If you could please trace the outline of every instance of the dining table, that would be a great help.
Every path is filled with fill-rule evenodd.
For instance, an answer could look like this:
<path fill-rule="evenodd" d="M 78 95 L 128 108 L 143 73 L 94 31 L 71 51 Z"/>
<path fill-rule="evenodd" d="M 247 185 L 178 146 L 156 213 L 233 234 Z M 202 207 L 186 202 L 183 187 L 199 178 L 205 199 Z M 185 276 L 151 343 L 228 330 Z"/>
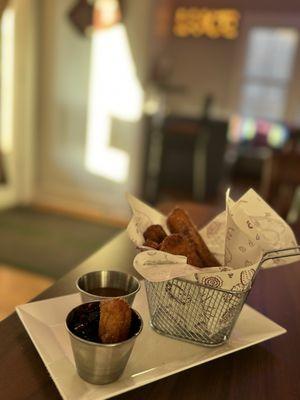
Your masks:
<path fill-rule="evenodd" d="M 172 375 L 115 397 L 116 399 L 137 400 L 158 399 L 251 400 L 293 400 L 300 399 L 300 261 L 289 265 L 266 269 L 259 272 L 247 301 L 250 306 L 287 329 L 287 333 L 267 341 Z M 27 399 L 32 400 L 52 400 L 61 398 L 59 393 L 31 340 L 15 312 L 0 323 L 0 398 L 7 400 Z M 123 271 L 139 276 L 133 268 L 133 260 L 136 254 L 136 249 L 128 237 L 127 232 L 123 231 L 87 259 L 56 282 L 32 301 L 46 299 L 76 292 L 76 279 L 85 273 L 97 269 L 110 269 Z M 190 210 L 196 223 L 201 227 L 216 214 L 216 209 L 210 206 L 188 205 L 184 205 Z M 166 204 L 161 208 L 166 212 L 171 205 Z"/>

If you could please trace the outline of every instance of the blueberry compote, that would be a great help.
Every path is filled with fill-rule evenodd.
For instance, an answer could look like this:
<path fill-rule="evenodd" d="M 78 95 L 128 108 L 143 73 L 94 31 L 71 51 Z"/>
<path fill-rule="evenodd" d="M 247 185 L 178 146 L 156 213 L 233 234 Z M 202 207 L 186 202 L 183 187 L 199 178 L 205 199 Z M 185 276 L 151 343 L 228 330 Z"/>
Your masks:
<path fill-rule="evenodd" d="M 89 341 L 97 343 L 101 343 L 99 337 L 98 331 L 99 329 L 100 312 L 99 301 L 94 302 L 86 303 L 79 306 L 73 309 L 69 314 L 66 321 L 68 329 L 74 334 L 78 337 L 83 339 Z M 138 315 L 132 310 L 132 318 L 129 335 L 128 339 L 136 334 L 140 331 L 141 325 L 141 321 Z"/>
<path fill-rule="evenodd" d="M 83 304 L 77 307 L 68 315 L 67 320 L 67 325 L 70 331 L 80 338 L 90 341 L 99 343 L 98 331 L 99 327 L 99 321 L 100 315 L 99 302 L 91 302 L 89 303 Z"/>

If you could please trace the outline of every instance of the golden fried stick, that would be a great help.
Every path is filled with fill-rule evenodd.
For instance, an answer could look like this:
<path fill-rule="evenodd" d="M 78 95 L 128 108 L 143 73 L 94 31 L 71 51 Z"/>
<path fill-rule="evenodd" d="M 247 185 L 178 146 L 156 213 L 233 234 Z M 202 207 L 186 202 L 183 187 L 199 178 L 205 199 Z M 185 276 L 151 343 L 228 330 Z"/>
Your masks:
<path fill-rule="evenodd" d="M 187 257 L 187 262 L 192 265 L 199 267 L 203 266 L 200 258 L 194 248 L 184 236 L 180 234 L 171 234 L 164 239 L 160 246 L 160 251 L 164 251 L 176 255 L 182 255 Z"/>
<path fill-rule="evenodd" d="M 150 240 L 146 240 L 144 244 L 142 245 L 145 246 L 150 247 L 155 249 L 158 250 L 159 250 L 160 246 L 159 244 Z"/>
<path fill-rule="evenodd" d="M 99 333 L 99 337 L 102 343 L 115 343 L 123 341 L 128 339 L 131 322 L 131 318 L 132 314 L 130 307 L 127 302 L 119 298 L 110 300 L 106 300 L 100 303 L 100 312 Z"/>
<path fill-rule="evenodd" d="M 160 250 L 163 251 L 176 255 L 184 255 L 186 256 L 188 251 L 187 246 L 187 242 L 183 237 L 182 235 L 178 234 L 171 234 L 164 239 L 160 246 Z"/>
<path fill-rule="evenodd" d="M 145 241 L 151 241 L 156 243 L 159 244 L 162 242 L 167 235 L 161 225 L 150 225 L 146 230 L 143 235 L 145 239 Z"/>
<path fill-rule="evenodd" d="M 171 233 L 179 233 L 183 235 L 195 249 L 202 262 L 202 267 L 211 267 L 220 265 L 219 263 L 209 250 L 201 236 L 185 211 L 179 208 L 175 208 L 168 216 L 167 221 L 168 227 Z"/>

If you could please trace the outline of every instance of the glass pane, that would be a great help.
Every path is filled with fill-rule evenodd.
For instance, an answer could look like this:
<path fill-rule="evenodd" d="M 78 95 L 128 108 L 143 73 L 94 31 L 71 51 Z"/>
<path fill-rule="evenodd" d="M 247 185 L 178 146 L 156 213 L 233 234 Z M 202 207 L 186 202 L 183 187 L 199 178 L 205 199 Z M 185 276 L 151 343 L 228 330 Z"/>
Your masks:
<path fill-rule="evenodd" d="M 246 61 L 246 77 L 252 77 L 282 80 L 289 80 L 292 70 L 296 50 L 298 42 L 298 33 L 295 29 L 289 28 L 253 28 L 250 32 L 249 36 L 248 49 Z"/>
<path fill-rule="evenodd" d="M 241 110 L 242 114 L 248 116 L 256 118 L 265 117 L 269 119 L 276 120 L 280 119 L 283 117 L 285 105 L 286 91 L 284 87 L 275 87 L 266 85 L 247 83 L 243 86 L 242 99 L 242 105 Z"/>

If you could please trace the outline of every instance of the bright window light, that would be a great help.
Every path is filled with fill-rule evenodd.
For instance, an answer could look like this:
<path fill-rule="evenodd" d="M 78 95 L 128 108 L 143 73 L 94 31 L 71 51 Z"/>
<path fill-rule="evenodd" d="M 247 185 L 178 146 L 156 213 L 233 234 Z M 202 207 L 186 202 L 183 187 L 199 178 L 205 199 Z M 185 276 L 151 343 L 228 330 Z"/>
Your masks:
<path fill-rule="evenodd" d="M 110 143 L 111 137 L 111 119 L 116 118 L 120 120 L 132 122 L 139 120 L 142 114 L 143 92 L 140 84 L 136 76 L 136 72 L 129 45 L 126 30 L 123 25 L 119 23 L 110 28 L 97 30 L 93 33 L 92 40 L 91 68 L 90 81 L 88 111 L 87 139 L 85 155 L 85 165 L 88 171 L 116 182 L 126 182 L 129 170 L 129 154 L 122 150 L 112 147 Z"/>
<path fill-rule="evenodd" d="M 13 97 L 14 87 L 13 83 L 14 65 L 14 13 L 13 9 L 7 8 L 4 13 L 1 20 L 1 116 L 0 125 L 1 123 L 0 145 L 1 151 L 6 154 L 11 153 L 13 148 Z"/>
<path fill-rule="evenodd" d="M 299 38 L 299 34 L 297 30 L 293 28 L 261 27 L 254 27 L 250 31 L 248 40 L 246 62 L 244 76 L 244 82 L 242 86 L 242 99 L 240 109 L 242 114 L 248 117 L 259 118 L 264 118 L 275 121 L 284 119 L 288 88 L 292 75 Z"/>

